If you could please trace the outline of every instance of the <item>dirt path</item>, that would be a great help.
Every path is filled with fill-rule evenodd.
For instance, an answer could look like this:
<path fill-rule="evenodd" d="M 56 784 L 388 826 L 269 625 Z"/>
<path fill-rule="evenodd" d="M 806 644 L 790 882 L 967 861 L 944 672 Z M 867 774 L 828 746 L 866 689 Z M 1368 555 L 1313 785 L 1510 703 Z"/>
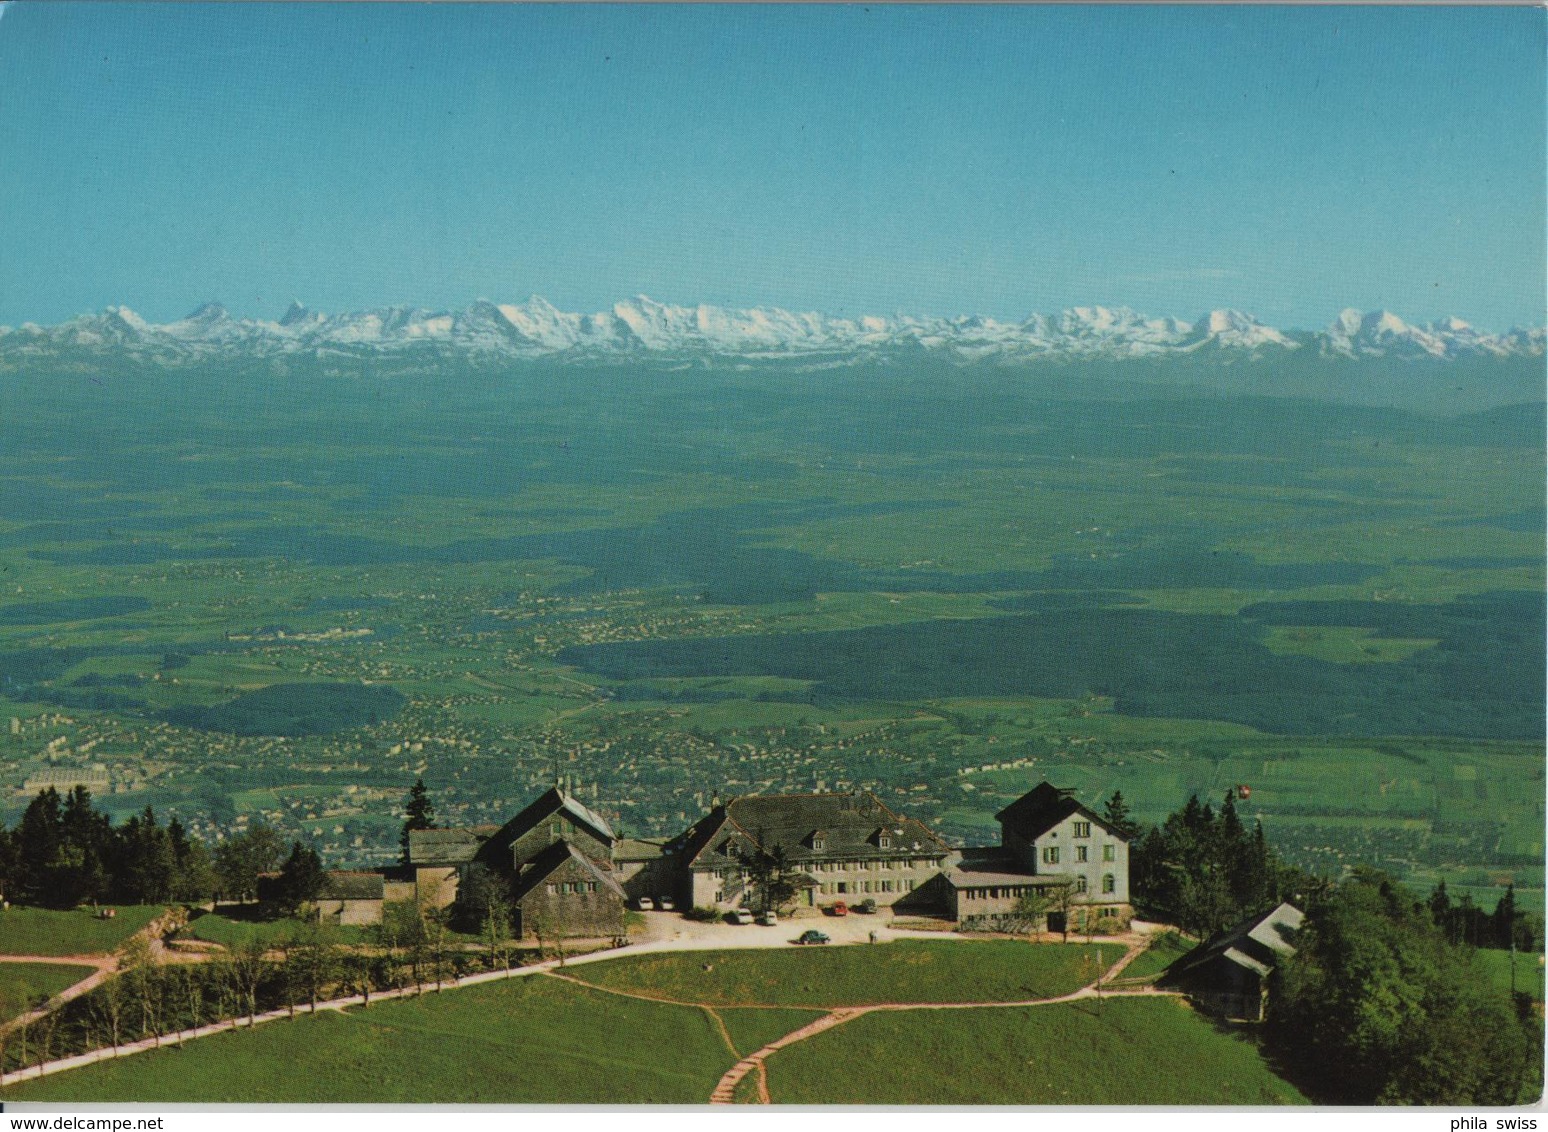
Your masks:
<path fill-rule="evenodd" d="M 1176 997 L 1178 992 L 1158 991 L 1150 987 L 1116 990 L 1103 986 L 1145 950 L 1149 940 L 1131 942 L 1123 956 L 1091 983 L 1068 994 L 1037 999 L 1016 1001 L 933 1003 L 885 1003 L 833 1009 L 822 1017 L 772 1042 L 737 1062 L 718 1082 L 710 1097 L 710 1104 L 732 1104 L 738 1087 L 748 1073 L 756 1071 L 759 1104 L 772 1104 L 767 1084 L 766 1059 L 779 1050 L 866 1014 L 880 1011 L 941 1010 L 1036 1007 L 1102 997 Z"/>
<path fill-rule="evenodd" d="M 40 1009 L 26 1012 L 0 1026 L 0 1035 L 25 1025 L 29 1025 L 60 1005 L 89 992 L 117 970 L 117 958 L 113 956 L 56 956 L 0 955 L 0 963 L 38 963 L 72 965 L 93 968 L 90 975 L 52 996 L 46 1006 Z"/>
<path fill-rule="evenodd" d="M 24 1013 L 0 1026 L 0 1035 L 37 1021 L 63 1004 L 89 992 L 116 972 L 120 964 L 117 951 L 111 954 L 54 956 L 0 955 L 0 963 L 42 963 L 86 966 L 94 968 L 93 974 L 52 996 L 42 1008 Z M 154 962 L 161 962 L 164 955 L 168 954 L 161 937 L 185 922 L 187 917 L 170 909 L 121 942 L 120 947 L 141 936 L 147 940 Z"/>

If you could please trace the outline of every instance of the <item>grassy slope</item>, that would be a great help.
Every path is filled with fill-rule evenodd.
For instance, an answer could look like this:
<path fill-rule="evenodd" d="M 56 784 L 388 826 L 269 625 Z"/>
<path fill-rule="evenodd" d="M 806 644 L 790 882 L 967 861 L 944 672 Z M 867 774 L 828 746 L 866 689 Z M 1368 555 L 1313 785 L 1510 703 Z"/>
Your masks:
<path fill-rule="evenodd" d="M 730 1005 L 828 1006 L 890 1002 L 1017 1001 L 1066 994 L 1093 980 L 1097 973 L 1095 949 L 1086 945 L 1034 944 L 1017 941 L 930 941 L 904 940 L 875 946 L 823 948 L 792 948 L 784 951 L 744 950 L 666 954 L 589 965 L 574 972 L 581 979 L 600 986 L 658 994 L 675 1000 Z M 1102 952 L 1108 965 L 1118 958 L 1121 950 L 1110 944 Z"/>
<path fill-rule="evenodd" d="M 822 1012 L 811 1010 L 722 1008 L 717 1010 L 739 1054 L 745 1056 L 822 1016 Z"/>
<path fill-rule="evenodd" d="M 110 953 L 125 939 L 143 927 L 165 910 L 163 906 L 119 906 L 116 918 L 109 920 L 96 919 L 94 911 L 84 908 L 67 911 L 34 908 L 12 907 L 0 914 L 0 954 L 61 956 Z"/>
<path fill-rule="evenodd" d="M 702 1103 L 734 1060 L 703 1010 L 647 1003 L 535 977 L 374 1006 L 344 1015 L 328 1013 L 198 1041 L 183 1049 L 143 1054 L 7 1089 L 6 1100 L 296 1103 Z"/>
<path fill-rule="evenodd" d="M 264 920 L 231 918 L 217 913 L 206 913 L 195 918 L 178 934 L 182 937 L 196 939 L 220 944 L 232 948 L 259 941 L 267 945 L 278 944 L 293 937 L 307 926 L 300 921 L 292 919 Z M 335 940 L 344 944 L 371 943 L 375 941 L 374 929 L 350 925 L 341 926 L 333 925 L 329 930 Z"/>
<path fill-rule="evenodd" d="M 30 1005 L 42 998 L 46 999 L 91 976 L 94 969 L 86 965 L 33 963 L 0 963 L 0 1021 L 4 1021 L 24 1013 Z"/>
<path fill-rule="evenodd" d="M 948 1011 L 889 1012 L 867 1015 L 773 1054 L 766 1064 L 774 1103 L 905 1104 L 1305 1104 L 1305 1097 L 1270 1072 L 1250 1043 L 1219 1031 L 1176 999 L 1107 999 L 1100 1009 L 1091 1001 L 1043 1007 Z"/>
<path fill-rule="evenodd" d="M 1158 975 L 1177 959 L 1194 949 L 1198 943 L 1185 939 L 1176 933 L 1168 931 L 1156 937 L 1142 953 L 1122 971 L 1118 978 L 1124 981 L 1139 980 Z"/>

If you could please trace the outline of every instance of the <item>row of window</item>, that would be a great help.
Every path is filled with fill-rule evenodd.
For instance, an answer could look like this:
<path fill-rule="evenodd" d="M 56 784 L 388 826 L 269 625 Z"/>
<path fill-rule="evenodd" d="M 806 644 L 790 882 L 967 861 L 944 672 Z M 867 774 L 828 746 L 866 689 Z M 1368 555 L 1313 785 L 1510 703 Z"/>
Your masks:
<path fill-rule="evenodd" d="M 873 860 L 813 862 L 805 866 L 810 872 L 887 871 L 898 869 L 914 869 L 931 865 L 929 860 L 908 859 L 884 860 L 872 859 Z"/>
<path fill-rule="evenodd" d="M 913 890 L 915 882 L 909 878 L 895 881 L 891 880 L 843 882 L 827 882 L 820 885 L 819 890 L 822 895 L 876 894 L 905 893 Z"/>
<path fill-rule="evenodd" d="M 546 884 L 546 891 L 548 895 L 595 893 L 598 889 L 598 882 L 558 882 Z"/>
<path fill-rule="evenodd" d="M 1042 860 L 1044 864 L 1059 864 L 1061 859 L 1061 851 L 1059 846 L 1047 846 L 1042 849 Z M 1087 863 L 1089 859 L 1089 847 L 1084 845 L 1074 846 L 1074 863 Z M 1116 858 L 1116 846 L 1110 843 L 1102 845 L 1102 861 L 1107 862 L 1114 862 Z"/>
<path fill-rule="evenodd" d="M 979 889 L 962 889 L 962 897 L 969 900 L 976 899 L 998 899 L 1019 898 L 1031 890 L 1033 886 L 1002 886 Z M 1111 894 L 1116 892 L 1116 877 L 1109 872 L 1102 877 L 1102 893 Z M 1083 876 L 1075 876 L 1074 890 L 1078 895 L 1088 892 L 1087 879 Z"/>

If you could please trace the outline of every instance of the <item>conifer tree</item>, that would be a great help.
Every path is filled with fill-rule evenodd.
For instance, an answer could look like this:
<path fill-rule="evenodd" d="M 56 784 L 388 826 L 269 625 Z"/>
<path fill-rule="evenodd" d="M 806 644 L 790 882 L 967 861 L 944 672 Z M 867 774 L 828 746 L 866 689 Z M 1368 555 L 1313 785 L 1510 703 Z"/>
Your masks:
<path fill-rule="evenodd" d="M 410 832 L 417 830 L 426 830 L 435 828 L 435 818 L 434 809 L 422 777 L 417 779 L 409 794 L 405 809 L 405 818 L 400 838 L 403 864 L 408 865 L 410 858 Z"/>

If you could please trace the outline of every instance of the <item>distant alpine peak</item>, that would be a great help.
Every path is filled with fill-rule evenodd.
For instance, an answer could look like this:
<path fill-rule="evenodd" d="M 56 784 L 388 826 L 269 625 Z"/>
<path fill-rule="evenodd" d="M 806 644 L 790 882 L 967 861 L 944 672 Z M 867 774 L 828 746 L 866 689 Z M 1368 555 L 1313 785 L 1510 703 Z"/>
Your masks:
<path fill-rule="evenodd" d="M 1515 328 L 1503 334 L 1483 333 L 1456 316 L 1415 327 L 1387 310 L 1344 309 L 1320 332 L 1282 331 L 1239 309 L 1215 308 L 1192 320 L 1151 316 L 1120 306 L 1076 306 L 1054 314 L 1034 313 L 1015 323 L 979 314 L 940 317 L 903 314 L 840 316 L 767 307 L 737 309 L 708 304 L 680 306 L 639 294 L 594 313 L 565 312 L 535 293 L 519 304 L 480 299 L 459 312 L 395 306 L 328 316 L 294 301 L 278 321 L 233 318 L 219 302 L 207 302 L 175 322 L 155 326 L 121 305 L 50 327 L 0 328 L 0 360 L 72 352 L 121 352 L 170 364 L 215 355 L 262 358 L 424 352 L 486 360 L 543 359 L 597 361 L 660 358 L 667 361 L 783 362 L 830 366 L 925 354 L 955 364 L 1188 356 L 1250 359 L 1306 350 L 1331 358 L 1383 357 L 1444 360 L 1468 357 L 1543 356 L 1544 330 Z"/>

